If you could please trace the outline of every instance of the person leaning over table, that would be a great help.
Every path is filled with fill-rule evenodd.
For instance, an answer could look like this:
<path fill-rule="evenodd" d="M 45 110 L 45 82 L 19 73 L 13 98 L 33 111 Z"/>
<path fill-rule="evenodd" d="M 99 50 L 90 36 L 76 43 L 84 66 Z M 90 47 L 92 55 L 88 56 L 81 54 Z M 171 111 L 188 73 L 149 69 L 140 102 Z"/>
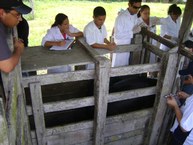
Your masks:
<path fill-rule="evenodd" d="M 83 35 L 83 33 L 81 31 L 69 24 L 69 21 L 68 16 L 62 13 L 58 13 L 55 18 L 55 22 L 53 23 L 51 27 L 47 32 L 47 34 L 43 37 L 42 42 L 42 46 L 49 48 L 53 46 L 63 46 L 67 43 L 66 42 L 65 40 L 70 39 L 74 39 L 76 37 L 82 37 Z M 73 69 L 73 67 L 68 65 L 58 68 L 50 69 L 48 69 L 48 74 L 57 73 L 61 73 L 74 70 Z"/>
<path fill-rule="evenodd" d="M 114 43 L 110 43 L 107 39 L 107 32 L 106 28 L 104 24 L 106 17 L 106 12 L 104 8 L 100 6 L 99 6 L 95 8 L 93 12 L 93 21 L 90 22 L 85 26 L 84 31 L 84 36 L 86 40 L 87 43 L 94 48 L 101 49 L 114 50 L 116 46 L 116 44 Z"/>
<path fill-rule="evenodd" d="M 110 50 L 110 51 L 115 49 L 116 48 L 116 44 L 113 42 L 109 42 L 107 39 L 107 32 L 106 28 L 104 24 L 106 17 L 106 12 L 104 8 L 100 6 L 96 7 L 95 7 L 93 11 L 93 21 L 90 22 L 85 26 L 84 31 L 84 36 L 86 40 L 87 43 L 91 46 L 96 49 L 105 49 Z M 94 64 L 88 64 L 86 67 L 86 69 L 94 69 Z"/>
<path fill-rule="evenodd" d="M 43 37 L 42 42 L 42 46 L 49 47 L 47 48 L 54 46 L 64 46 L 66 44 L 65 40 L 68 39 L 74 39 L 74 37 L 82 37 L 83 35 L 83 33 L 81 31 L 69 24 L 69 21 L 68 16 L 62 13 L 58 13 L 55 18 L 55 22 L 53 23 L 51 27 L 47 32 L 47 34 Z"/>
<path fill-rule="evenodd" d="M 119 45 L 123 45 L 130 44 L 133 37 L 133 29 L 134 27 L 137 23 L 137 14 L 141 6 L 141 1 L 143 0 L 129 0 L 128 7 L 125 11 L 121 12 L 117 17 L 115 21 L 114 30 L 114 39 L 116 44 Z M 113 53 L 112 62 L 112 67 L 122 66 L 126 66 L 129 64 L 129 60 L 130 54 L 129 52 L 126 52 L 122 53 Z"/>

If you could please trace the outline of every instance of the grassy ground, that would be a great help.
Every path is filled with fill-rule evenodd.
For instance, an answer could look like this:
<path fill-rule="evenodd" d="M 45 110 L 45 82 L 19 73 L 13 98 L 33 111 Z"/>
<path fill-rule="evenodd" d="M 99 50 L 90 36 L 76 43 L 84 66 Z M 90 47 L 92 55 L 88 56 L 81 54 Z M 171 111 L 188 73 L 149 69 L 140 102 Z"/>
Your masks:
<path fill-rule="evenodd" d="M 37 46 L 41 44 L 42 37 L 44 36 L 54 21 L 55 15 L 58 13 L 63 13 L 67 15 L 68 15 L 71 24 L 76 27 L 80 30 L 83 31 L 85 25 L 92 20 L 92 15 L 93 9 L 97 6 L 102 6 L 106 9 L 107 15 L 105 23 L 109 35 L 111 34 L 115 19 L 120 8 L 126 9 L 128 6 L 128 2 L 102 2 L 80 1 L 76 1 L 54 0 L 43 0 L 39 1 L 35 0 L 34 9 L 35 7 L 35 19 L 31 21 L 31 16 L 29 15 L 25 16 L 27 19 L 29 23 L 30 29 L 29 42 L 29 46 Z M 170 4 L 152 3 L 141 3 L 143 4 L 147 4 L 150 6 L 151 10 L 151 16 L 166 17 L 167 15 L 167 10 Z M 184 9 L 184 5 L 180 5 L 183 11 Z M 158 34 L 159 32 L 159 27 L 158 29 Z"/>

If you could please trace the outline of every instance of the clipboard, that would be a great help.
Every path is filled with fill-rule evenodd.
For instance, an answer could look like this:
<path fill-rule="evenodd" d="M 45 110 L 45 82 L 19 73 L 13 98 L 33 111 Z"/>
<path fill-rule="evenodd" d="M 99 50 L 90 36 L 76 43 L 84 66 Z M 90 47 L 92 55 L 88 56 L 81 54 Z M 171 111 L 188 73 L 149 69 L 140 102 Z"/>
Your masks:
<path fill-rule="evenodd" d="M 72 39 L 68 40 L 64 40 L 66 41 L 66 44 L 63 46 L 53 46 L 49 49 L 52 50 L 61 51 L 62 50 L 66 50 L 70 49 L 70 48 L 74 42 L 74 40 Z"/>

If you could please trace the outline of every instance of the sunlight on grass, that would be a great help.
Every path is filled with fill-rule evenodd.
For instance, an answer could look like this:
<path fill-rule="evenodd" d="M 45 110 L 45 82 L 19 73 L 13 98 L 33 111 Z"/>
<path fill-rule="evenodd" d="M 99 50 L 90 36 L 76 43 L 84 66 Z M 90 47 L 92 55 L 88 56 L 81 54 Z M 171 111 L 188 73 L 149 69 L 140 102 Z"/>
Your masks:
<path fill-rule="evenodd" d="M 107 15 L 105 23 L 108 32 L 108 36 L 110 36 L 113 28 L 115 19 L 117 15 L 117 13 L 121 8 L 126 9 L 128 6 L 128 2 L 105 2 L 77 1 L 53 0 L 47 1 L 49 0 L 45 1 L 44 0 L 38 1 L 36 0 L 34 5 L 35 9 L 35 19 L 31 20 L 32 16 L 29 15 L 25 16 L 27 19 L 29 23 L 30 28 L 29 43 L 30 46 L 36 46 L 41 45 L 41 41 L 43 36 L 45 35 L 47 31 L 51 26 L 54 21 L 55 15 L 58 13 L 63 13 L 67 15 L 68 15 L 71 24 L 81 30 L 82 32 L 85 26 L 88 22 L 92 21 L 93 9 L 97 6 L 102 6 L 106 9 Z M 171 4 L 151 3 L 141 3 L 143 4 L 147 4 L 150 6 L 151 10 L 151 16 L 163 17 L 167 17 L 167 12 L 168 6 Z M 179 5 L 182 9 L 183 11 L 184 9 L 184 5 Z M 158 29 L 158 34 L 159 32 L 159 27 Z"/>

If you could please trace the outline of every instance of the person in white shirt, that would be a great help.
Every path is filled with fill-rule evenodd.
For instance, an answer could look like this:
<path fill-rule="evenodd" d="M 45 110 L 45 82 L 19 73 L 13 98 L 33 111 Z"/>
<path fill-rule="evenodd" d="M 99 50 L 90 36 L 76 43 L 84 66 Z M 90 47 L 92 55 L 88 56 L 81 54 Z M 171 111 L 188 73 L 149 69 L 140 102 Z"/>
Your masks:
<path fill-rule="evenodd" d="M 95 8 L 93 12 L 93 18 L 94 20 L 90 22 L 85 26 L 84 31 L 84 36 L 86 40 L 87 43 L 94 48 L 101 49 L 114 50 L 116 48 L 116 44 L 114 43 L 110 43 L 107 39 L 107 32 L 106 28 L 104 24 L 106 17 L 106 12 L 104 8 L 99 6 Z"/>
<path fill-rule="evenodd" d="M 171 129 L 172 135 L 172 145 L 192 145 L 193 143 L 193 94 L 191 95 L 187 94 L 184 92 L 179 92 L 178 95 L 179 99 L 184 99 L 185 101 L 184 103 L 180 105 L 180 108 L 178 105 L 176 99 L 172 96 L 167 97 L 167 104 L 174 110 L 176 117 L 175 121 Z M 181 70 L 181 73 L 191 76 L 188 78 L 192 79 L 191 81 L 193 82 L 193 67 L 188 67 L 187 69 Z"/>
<path fill-rule="evenodd" d="M 142 5 L 139 12 L 138 13 L 137 25 L 134 27 L 138 26 L 137 27 L 141 26 L 139 27 L 145 27 L 150 31 L 154 33 L 156 33 L 156 25 L 159 25 L 160 23 L 160 19 L 157 17 L 150 17 L 150 7 L 147 5 Z M 157 60 L 157 56 L 156 58 L 155 54 L 151 53 L 150 56 L 150 61 L 148 62 L 153 63 L 155 63 Z M 152 39 L 150 39 L 150 43 L 154 44 L 152 45 L 157 45 L 157 41 Z"/>
<path fill-rule="evenodd" d="M 100 6 L 97 6 L 93 11 L 93 18 L 94 20 L 90 22 L 85 26 L 84 31 L 84 36 L 85 38 L 87 43 L 91 46 L 96 49 L 106 49 L 111 51 L 115 49 L 116 48 L 116 44 L 113 42 L 109 42 L 107 39 L 107 32 L 106 28 L 104 24 L 106 17 L 106 12 L 104 8 Z M 88 64 L 86 67 L 86 69 L 94 69 L 94 64 Z"/>
<path fill-rule="evenodd" d="M 172 41 L 173 43 L 177 43 L 178 36 L 180 28 L 181 22 L 181 17 L 180 17 L 182 12 L 181 11 L 180 7 L 179 7 L 175 4 L 173 4 L 169 7 L 168 12 L 168 16 L 167 18 L 163 18 L 160 20 L 161 26 L 161 33 L 160 35 L 168 40 Z M 169 49 L 169 48 L 162 44 L 161 43 L 160 49 L 165 50 L 163 51 L 168 51 Z"/>
<path fill-rule="evenodd" d="M 58 13 L 55 18 L 55 22 L 54 23 L 51 27 L 52 28 L 48 30 L 46 35 L 43 37 L 42 42 L 42 46 L 46 47 L 47 48 L 51 48 L 53 46 L 65 46 L 66 42 L 66 40 L 70 39 L 74 39 L 74 37 L 79 37 L 83 36 L 83 33 L 76 28 L 69 24 L 69 21 L 68 16 L 62 13 Z M 64 67 L 52 69 L 48 69 L 48 72 L 49 74 L 54 73 L 62 73 L 64 72 L 73 70 L 72 66 L 64 66 Z"/>
<path fill-rule="evenodd" d="M 129 0 L 128 6 L 129 6 L 126 10 L 120 13 L 117 17 L 115 21 L 114 30 L 114 40 L 117 45 L 121 45 L 130 44 L 133 37 L 133 27 L 136 25 L 137 21 L 137 13 L 141 6 L 141 0 Z M 130 53 L 124 52 L 126 53 L 113 53 L 112 64 L 113 67 L 122 66 L 127 66 L 129 63 L 129 59 Z"/>
<path fill-rule="evenodd" d="M 62 13 L 60 13 L 56 15 L 54 24 L 50 27 L 52 28 L 48 30 L 46 35 L 43 37 L 42 42 L 42 46 L 48 47 L 49 48 L 53 46 L 64 46 L 65 44 L 65 40 L 68 39 L 74 39 L 74 37 L 79 37 L 83 36 L 83 33 L 81 31 L 69 24 L 69 21 L 68 16 Z"/>

